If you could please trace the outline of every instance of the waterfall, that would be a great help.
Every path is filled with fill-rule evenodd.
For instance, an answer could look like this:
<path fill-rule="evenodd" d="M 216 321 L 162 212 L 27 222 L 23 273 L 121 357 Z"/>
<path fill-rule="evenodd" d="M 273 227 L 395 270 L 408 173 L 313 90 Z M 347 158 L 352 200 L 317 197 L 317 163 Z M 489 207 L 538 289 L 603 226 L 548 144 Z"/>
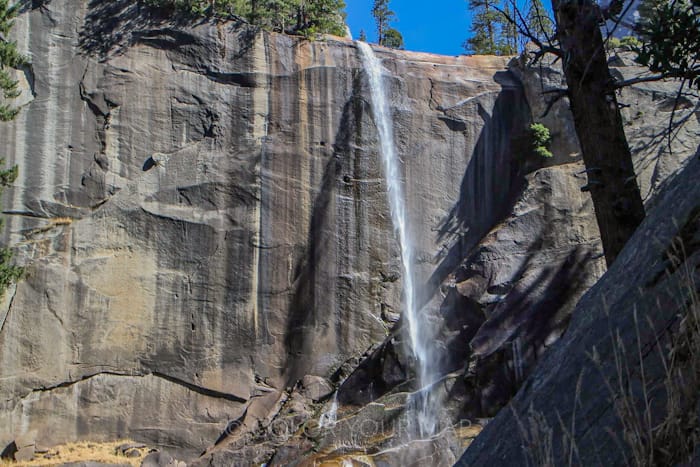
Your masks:
<path fill-rule="evenodd" d="M 357 43 L 368 78 L 370 89 L 372 109 L 380 141 L 380 151 L 386 180 L 392 223 L 400 245 L 403 274 L 404 319 L 407 325 L 410 343 L 415 363 L 419 389 L 418 398 L 415 402 L 419 431 L 421 436 L 431 436 L 435 428 L 434 411 L 429 405 L 429 393 L 422 389 L 433 382 L 436 376 L 431 374 L 430 358 L 429 325 L 422 319 L 418 308 L 413 267 L 413 247 L 408 228 L 408 215 L 400 168 L 400 161 L 395 149 L 391 112 L 387 100 L 387 95 L 383 82 L 383 75 L 381 62 L 367 43 L 359 41 Z"/>
<path fill-rule="evenodd" d="M 319 423 L 320 428 L 333 428 L 335 425 L 337 420 L 338 400 L 338 392 L 336 391 L 333 396 L 329 409 L 322 414 L 320 418 Z"/>

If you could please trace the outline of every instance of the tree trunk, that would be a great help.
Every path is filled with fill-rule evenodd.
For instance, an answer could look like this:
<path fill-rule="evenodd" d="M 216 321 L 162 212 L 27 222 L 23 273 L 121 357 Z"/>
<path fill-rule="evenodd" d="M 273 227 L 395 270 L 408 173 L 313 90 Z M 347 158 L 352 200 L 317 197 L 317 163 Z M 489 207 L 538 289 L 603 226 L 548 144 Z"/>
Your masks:
<path fill-rule="evenodd" d="M 590 191 L 600 232 L 607 265 L 611 265 L 644 217 L 645 212 L 635 174 L 630 150 L 628 146 L 603 44 L 598 7 L 590 0 L 553 0 L 560 44 L 563 52 L 563 69 L 567 80 L 570 103 L 588 177 L 587 187 Z"/>

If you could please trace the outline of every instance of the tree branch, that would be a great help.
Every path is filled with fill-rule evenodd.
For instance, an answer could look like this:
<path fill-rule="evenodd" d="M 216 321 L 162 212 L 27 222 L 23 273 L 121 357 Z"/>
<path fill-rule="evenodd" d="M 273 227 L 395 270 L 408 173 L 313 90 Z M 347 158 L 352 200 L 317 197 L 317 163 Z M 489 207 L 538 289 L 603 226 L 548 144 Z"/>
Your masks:
<path fill-rule="evenodd" d="M 529 28 L 519 9 L 516 7 L 514 10 L 518 18 L 512 17 L 509 12 L 506 11 L 498 6 L 494 5 L 491 7 L 501 14 L 511 25 L 515 26 L 520 34 L 526 37 L 540 49 L 533 53 L 534 57 L 532 62 L 537 62 L 541 57 L 548 53 L 550 53 L 558 57 L 563 57 L 563 52 L 560 48 L 553 46 L 551 42 L 548 44 L 544 44 Z"/>

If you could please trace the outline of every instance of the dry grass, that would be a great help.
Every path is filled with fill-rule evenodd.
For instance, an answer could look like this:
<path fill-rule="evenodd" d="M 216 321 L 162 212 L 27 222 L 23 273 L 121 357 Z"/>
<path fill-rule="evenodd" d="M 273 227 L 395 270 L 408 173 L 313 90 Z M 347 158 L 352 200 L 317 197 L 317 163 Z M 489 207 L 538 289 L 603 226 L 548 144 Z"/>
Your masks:
<path fill-rule="evenodd" d="M 463 448 L 466 449 L 471 443 L 480 433 L 483 429 L 483 426 L 478 424 L 471 425 L 454 429 L 457 439 L 459 439 Z"/>
<path fill-rule="evenodd" d="M 606 382 L 614 404 L 615 412 L 623 426 L 622 439 L 631 451 L 633 465 L 640 467 L 677 464 L 690 461 L 700 440 L 700 421 L 696 410 L 700 399 L 700 298 L 692 270 L 688 264 L 682 242 L 677 242 L 668 254 L 672 270 L 682 273 L 682 284 L 677 296 L 682 300 L 679 307 L 681 319 L 678 328 L 670 334 L 669 343 L 665 348 L 658 339 L 655 346 L 663 371 L 662 381 L 651 381 L 647 374 L 640 337 L 640 323 L 635 310 L 634 321 L 637 340 L 636 361 L 632 368 L 619 334 L 611 337 L 614 341 L 613 352 L 616 369 L 616 380 Z M 630 381 L 638 376 L 641 381 L 641 405 Z M 656 401 L 660 395 L 664 403 L 661 409 Z"/>
<path fill-rule="evenodd" d="M 55 226 L 64 225 L 68 225 L 72 224 L 73 220 L 73 218 L 69 217 L 53 217 L 55 218 L 50 218 L 49 221 L 50 225 Z"/>
<path fill-rule="evenodd" d="M 530 408 L 524 420 L 511 404 L 511 408 L 523 443 L 526 448 L 525 453 L 528 465 L 539 467 L 553 467 L 566 465 L 570 467 L 580 464 L 578 448 L 573 435 L 576 425 L 576 410 L 579 400 L 583 375 L 579 375 L 577 383 L 570 426 L 566 424 L 557 411 L 557 418 L 559 427 L 561 451 L 567 455 L 566 463 L 563 459 L 556 459 L 554 453 L 554 438 L 555 430 L 551 427 L 543 413 L 534 410 Z"/>
<path fill-rule="evenodd" d="M 700 403 L 700 297 L 692 268 L 688 262 L 682 239 L 676 239 L 667 253 L 670 264 L 668 274 L 681 273 L 681 284 L 677 294 L 680 322 L 675 330 L 669 330 L 668 341 L 665 346 L 657 339 L 654 346 L 662 369 L 661 377 L 651 378 L 645 366 L 645 352 L 642 348 L 639 318 L 634 310 L 634 322 L 637 345 L 632 351 L 636 354 L 631 356 L 618 332 L 609 331 L 613 345 L 614 372 L 611 380 L 607 378 L 601 357 L 594 348 L 590 357 L 601 373 L 611 397 L 615 413 L 623 427 L 622 434 L 609 431 L 622 451 L 629 454 L 628 464 L 637 467 L 676 465 L 690 461 L 700 440 L 700 421 L 697 408 Z M 576 406 L 579 402 L 581 378 L 579 379 L 574 400 L 574 409 L 571 423 L 567 426 L 557 413 L 559 426 L 556 430 L 551 426 L 544 414 L 530 409 L 524 418 L 513 409 L 529 465 L 548 467 L 578 464 L 578 449 L 574 438 L 576 417 Z M 567 459 L 555 458 L 554 438 L 559 438 Z M 560 437 L 555 437 L 555 432 L 561 433 Z M 649 319 L 649 326 L 654 327 Z"/>
<path fill-rule="evenodd" d="M 46 232 L 51 230 L 56 227 L 61 226 L 71 225 L 74 219 L 70 217 L 54 217 L 46 219 L 48 222 L 46 225 L 33 229 L 27 233 L 27 236 L 31 236 Z"/>
<path fill-rule="evenodd" d="M 0 466 L 5 467 L 34 467 L 55 466 L 70 462 L 92 461 L 106 463 L 131 465 L 136 467 L 140 465 L 143 458 L 148 452 L 148 448 L 140 448 L 141 457 L 131 458 L 115 454 L 117 447 L 123 444 L 133 442 L 126 440 L 102 443 L 94 442 L 82 442 L 70 443 L 53 447 L 49 451 L 49 455 L 54 455 L 48 459 L 44 457 L 47 454 L 36 454 L 34 460 L 27 462 L 18 462 L 6 460 L 0 460 Z"/>

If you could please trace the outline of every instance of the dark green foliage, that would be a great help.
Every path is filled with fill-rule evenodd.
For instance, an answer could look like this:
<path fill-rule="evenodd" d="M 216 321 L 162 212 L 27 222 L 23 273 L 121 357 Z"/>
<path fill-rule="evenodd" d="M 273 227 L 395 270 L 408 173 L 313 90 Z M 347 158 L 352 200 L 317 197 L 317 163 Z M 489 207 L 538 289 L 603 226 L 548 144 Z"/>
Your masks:
<path fill-rule="evenodd" d="M 528 32 L 536 37 L 540 42 L 545 43 L 549 41 L 549 39 L 553 38 L 554 31 L 553 20 L 549 17 L 548 13 L 543 5 L 541 0 L 531 0 L 528 10 L 526 20 L 526 24 Z"/>
<path fill-rule="evenodd" d="M 549 129 L 541 123 L 532 123 L 529 128 L 529 136 L 531 149 L 535 155 L 542 157 L 553 157 L 553 155 L 548 148 L 551 138 Z"/>
<path fill-rule="evenodd" d="M 463 46 L 469 52 L 475 54 L 497 55 L 499 51 L 497 46 L 498 24 L 500 14 L 494 7 L 494 3 L 489 0 L 469 0 L 469 8 L 472 12 L 472 23 L 471 28 L 473 36 L 466 41 Z"/>
<path fill-rule="evenodd" d="M 403 38 L 400 32 L 393 28 L 387 28 L 384 33 L 383 41 L 383 45 L 387 47 L 398 49 L 403 49 Z"/>
<path fill-rule="evenodd" d="M 372 16 L 374 17 L 377 29 L 377 41 L 379 45 L 395 48 L 399 49 L 403 47 L 403 38 L 399 31 L 391 27 L 390 28 L 390 23 L 395 20 L 395 14 L 389 7 L 389 0 L 375 0 L 372 10 Z"/>
<path fill-rule="evenodd" d="M 366 42 L 367 41 L 367 37 L 365 32 L 364 29 L 361 29 L 360 32 L 358 39 L 360 41 Z"/>
<path fill-rule="evenodd" d="M 19 96 L 20 92 L 17 86 L 17 81 L 13 79 L 10 73 L 10 69 L 20 67 L 26 63 L 26 58 L 17 51 L 16 43 L 7 40 L 15 18 L 18 12 L 18 8 L 21 2 L 15 2 L 10 6 L 10 0 L 0 0 L 0 87 L 4 100 L 0 105 L 0 120 L 5 121 L 12 120 L 20 110 L 10 105 L 7 101 Z M 12 264 L 12 251 L 4 246 L 0 251 L 0 296 L 4 293 L 7 287 L 22 276 L 23 269 Z M 8 169 L 0 170 L 0 193 L 16 179 L 18 172 L 16 165 Z M 4 166 L 4 160 L 0 158 L 0 166 Z"/>
<path fill-rule="evenodd" d="M 2 296 L 9 285 L 21 279 L 24 273 L 24 269 L 18 266 L 12 265 L 12 251 L 8 248 L 0 248 L 0 296 Z"/>
<path fill-rule="evenodd" d="M 502 7 L 496 0 L 469 0 L 469 7 L 472 11 L 472 37 L 465 41 L 463 46 L 469 53 L 491 55 L 512 55 L 517 53 L 518 49 L 519 34 L 516 25 L 507 18 L 517 17 L 514 5 L 506 2 Z"/>
<path fill-rule="evenodd" d="M 508 20 L 508 17 L 515 18 L 516 16 L 515 5 L 511 5 L 505 4 L 503 7 L 503 13 L 500 13 L 497 18 L 497 25 L 500 32 L 498 41 L 497 42 L 497 55 L 513 55 L 517 53 L 518 49 L 518 42 L 519 36 L 516 24 Z"/>
<path fill-rule="evenodd" d="M 21 278 L 23 274 L 23 268 L 16 266 L 12 264 L 12 251 L 8 248 L 4 247 L 0 249 L 0 297 L 4 293 L 6 289 L 11 283 L 15 282 Z M 16 179 L 18 172 L 16 165 L 8 169 L 0 170 L 0 193 Z M 0 166 L 4 165 L 4 160 L 0 159 Z M 2 224 L 0 219 L 0 225 Z"/>
<path fill-rule="evenodd" d="M 1 194 L 3 189 L 11 184 L 16 180 L 18 173 L 18 168 L 16 165 L 9 169 L 0 170 L 0 192 Z M 0 159 L 0 165 L 4 165 L 4 159 Z"/>
<path fill-rule="evenodd" d="M 20 92 L 17 87 L 17 81 L 12 78 L 10 69 L 19 67 L 26 63 L 26 58 L 17 51 L 16 43 L 6 40 L 18 11 L 19 1 L 11 6 L 9 0 L 0 0 L 0 90 L 2 90 L 2 96 L 5 100 L 0 105 L 0 121 L 7 121 L 12 120 L 17 114 L 19 110 L 5 101 L 19 96 Z"/>
<path fill-rule="evenodd" d="M 638 5 L 637 9 L 638 17 L 638 23 L 646 23 L 653 19 L 655 15 L 655 10 L 664 4 L 667 0 L 641 0 Z"/>
<path fill-rule="evenodd" d="M 325 33 L 339 35 L 345 35 L 344 14 L 345 4 L 343 0 L 141 0 L 147 5 L 158 8 L 167 13 L 190 15 L 194 17 L 208 16 L 220 18 L 227 18 L 235 16 L 243 18 L 253 24 L 269 30 L 294 34 L 302 34 L 308 36 Z"/>
<path fill-rule="evenodd" d="M 678 0 L 674 1 L 648 0 L 640 8 L 640 19 L 637 24 L 637 30 L 642 41 L 642 46 L 637 48 L 638 55 L 637 61 L 651 70 L 669 77 L 684 79 L 692 86 L 700 88 L 700 0 Z"/>
<path fill-rule="evenodd" d="M 169 14 L 178 13 L 187 15 L 198 16 L 228 17 L 232 15 L 237 15 L 243 17 L 247 17 L 250 13 L 250 0 L 141 0 L 144 4 L 160 9 L 164 12 Z"/>
<path fill-rule="evenodd" d="M 468 5 L 472 13 L 471 38 L 464 42 L 463 46 L 469 53 L 495 55 L 512 55 L 517 54 L 527 40 L 537 39 L 541 43 L 548 43 L 554 36 L 553 20 L 549 16 L 541 0 L 530 0 L 529 5 L 518 6 L 517 0 L 469 0 Z"/>
<path fill-rule="evenodd" d="M 301 0 L 301 6 L 296 6 L 292 5 L 292 10 L 297 12 L 297 16 L 303 18 L 303 22 L 297 22 L 297 28 L 306 34 L 319 34 L 326 33 L 341 36 L 345 35 L 346 31 L 344 22 L 345 16 L 344 12 L 345 4 L 343 0 L 319 0 L 305 1 Z M 298 3 L 298 0 L 290 3 Z"/>

